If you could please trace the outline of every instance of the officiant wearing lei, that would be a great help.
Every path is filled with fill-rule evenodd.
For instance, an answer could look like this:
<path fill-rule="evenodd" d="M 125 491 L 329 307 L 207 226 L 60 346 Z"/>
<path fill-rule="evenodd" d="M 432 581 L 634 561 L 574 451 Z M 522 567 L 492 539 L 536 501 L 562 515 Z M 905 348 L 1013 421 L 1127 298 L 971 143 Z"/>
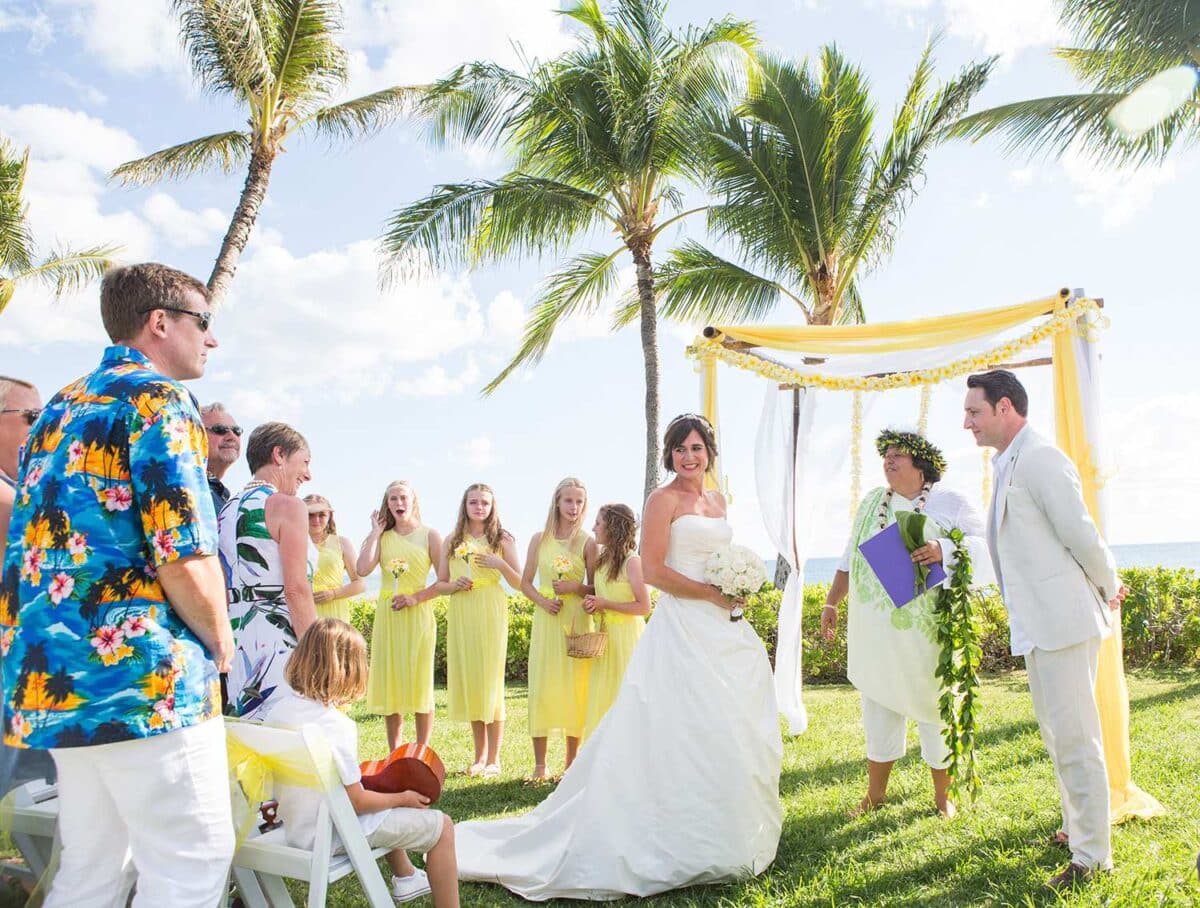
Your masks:
<path fill-rule="evenodd" d="M 657 606 L 631 658 L 615 701 L 552 794 L 533 811 L 518 817 L 457 825 L 456 838 L 460 879 L 496 882 L 528 900 L 571 898 L 601 900 L 650 895 L 695 884 L 724 882 L 760 873 L 774 860 L 783 821 L 778 792 L 782 747 L 774 688 L 765 648 L 747 621 L 731 619 L 736 602 L 702 580 L 708 556 L 729 545 L 732 536 L 722 495 L 704 490 L 704 478 L 716 456 L 714 431 L 704 418 L 685 414 L 668 425 L 664 442 L 664 465 L 675 477 L 648 498 L 643 519 L 642 560 L 646 581 L 661 590 Z"/>
<path fill-rule="evenodd" d="M 851 817 L 878 807 L 886 800 L 887 785 L 893 763 L 905 754 L 908 719 L 917 721 L 923 759 L 931 768 L 937 809 L 945 816 L 952 816 L 956 808 L 948 796 L 950 756 L 943 736 L 945 729 L 939 710 L 940 685 L 935 673 L 939 657 L 935 621 L 937 586 L 897 608 L 858 546 L 896 522 L 899 511 L 922 512 L 934 525 L 926 534 L 927 543 L 913 551 L 912 561 L 924 565 L 941 564 L 949 574 L 958 553 L 948 534 L 954 529 L 962 530 L 965 545 L 975 565 L 987 563 L 985 527 L 980 514 L 963 495 L 940 484 L 946 465 L 943 452 L 918 433 L 886 430 L 877 438 L 876 447 L 882 459 L 887 485 L 868 492 L 858 508 L 845 552 L 828 594 L 821 621 L 826 639 L 834 639 L 840 602 L 848 596 L 847 621 L 848 679 L 860 692 L 868 762 L 868 792 L 851 813 Z"/>

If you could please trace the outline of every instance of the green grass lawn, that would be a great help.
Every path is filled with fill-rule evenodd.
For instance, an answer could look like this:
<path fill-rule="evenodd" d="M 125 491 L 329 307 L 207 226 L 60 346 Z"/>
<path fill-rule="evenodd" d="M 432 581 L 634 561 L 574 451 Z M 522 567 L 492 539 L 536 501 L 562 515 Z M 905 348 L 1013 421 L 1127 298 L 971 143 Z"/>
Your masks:
<path fill-rule="evenodd" d="M 1064 863 L 1066 853 L 1040 843 L 1058 826 L 1057 797 L 1050 764 L 1041 744 L 1022 672 L 986 680 L 981 754 L 984 791 L 979 803 L 952 821 L 943 821 L 933 811 L 930 781 L 913 734 L 908 757 L 894 771 L 888 806 L 866 817 L 850 821 L 844 812 L 864 794 L 865 766 L 856 692 L 848 686 L 810 686 L 804 698 L 811 718 L 808 733 L 787 741 L 781 787 L 786 813 L 778 857 L 766 875 L 743 883 L 696 888 L 655 898 L 659 905 L 903 906 L 1052 905 L 1060 901 L 1041 884 Z M 1136 781 L 1171 809 L 1168 816 L 1148 822 L 1131 821 L 1114 832 L 1115 871 L 1063 900 L 1073 905 L 1118 906 L 1200 905 L 1195 866 L 1200 836 L 1200 679 L 1193 673 L 1137 672 L 1131 676 L 1133 762 Z M 469 727 L 442 723 L 435 728 L 434 744 L 451 773 L 440 805 L 456 822 L 530 809 L 548 792 L 520 783 L 533 762 L 525 729 L 525 690 L 513 686 L 509 691 L 503 777 L 494 780 L 468 779 L 459 773 L 471 757 Z M 515 905 L 521 901 L 495 885 L 463 884 L 463 904 L 475 906 Z M 381 756 L 385 750 L 382 720 L 357 712 L 362 758 Z M 333 886 L 328 904 L 345 908 L 364 904 L 357 882 L 352 878 Z M 562 767 L 562 742 L 551 744 L 551 767 Z M 293 896 L 302 903 L 304 887 L 296 886 Z M 444 692 L 439 691 L 438 710 L 444 712 Z"/>

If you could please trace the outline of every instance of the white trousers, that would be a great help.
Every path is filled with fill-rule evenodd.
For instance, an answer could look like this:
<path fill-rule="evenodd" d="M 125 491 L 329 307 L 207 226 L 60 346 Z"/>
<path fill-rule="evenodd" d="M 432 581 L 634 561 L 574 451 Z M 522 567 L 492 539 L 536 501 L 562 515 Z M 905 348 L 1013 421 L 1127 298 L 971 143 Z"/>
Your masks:
<path fill-rule="evenodd" d="M 1108 868 L 1112 866 L 1111 853 L 1109 786 L 1104 759 L 1101 727 L 1095 695 L 1098 659 L 1101 640 L 1097 637 L 1060 650 L 1033 649 L 1025 658 L 1033 704 L 1043 740 L 1052 760 L 1060 790 L 1064 830 L 1069 836 L 1073 862 L 1089 868 Z"/>
<path fill-rule="evenodd" d="M 861 695 L 862 707 L 862 721 L 866 737 L 867 756 L 870 761 L 884 763 L 898 760 L 905 755 L 908 721 L 907 717 L 890 709 L 865 695 Z M 946 769 L 949 764 L 949 753 L 943 734 L 945 726 L 941 723 L 918 722 L 917 726 L 923 760 L 933 769 Z"/>
<path fill-rule="evenodd" d="M 51 750 L 57 768 L 60 811 L 61 863 L 44 906 L 48 908 L 117 908 L 129 862 L 138 875 L 134 908 L 212 908 L 221 902 L 234 848 L 224 724 L 220 717 L 148 738 L 103 745 Z"/>

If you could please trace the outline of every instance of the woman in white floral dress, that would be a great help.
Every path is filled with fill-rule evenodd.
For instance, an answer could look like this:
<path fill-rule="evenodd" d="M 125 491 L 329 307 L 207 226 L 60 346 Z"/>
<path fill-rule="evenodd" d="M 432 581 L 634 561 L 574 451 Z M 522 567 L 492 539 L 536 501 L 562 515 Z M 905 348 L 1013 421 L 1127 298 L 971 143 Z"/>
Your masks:
<path fill-rule="evenodd" d="M 267 721 L 280 693 L 288 688 L 283 676 L 286 664 L 300 637 L 317 616 L 310 583 L 318 554 L 309 537 L 307 507 L 296 495 L 300 485 L 309 479 L 309 447 L 301 434 L 283 423 L 267 423 L 253 430 L 247 444 L 247 461 L 254 478 L 224 506 L 219 516 L 219 547 L 229 593 L 235 652 L 227 683 L 227 713 L 249 720 Z"/>

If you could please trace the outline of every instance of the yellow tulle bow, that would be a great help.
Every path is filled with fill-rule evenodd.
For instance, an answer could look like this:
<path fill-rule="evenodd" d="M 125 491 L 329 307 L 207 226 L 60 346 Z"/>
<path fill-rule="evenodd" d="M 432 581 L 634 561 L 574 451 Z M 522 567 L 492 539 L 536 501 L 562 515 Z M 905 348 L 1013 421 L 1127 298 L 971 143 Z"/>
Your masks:
<path fill-rule="evenodd" d="M 227 750 L 232 783 L 240 788 L 244 798 L 234 797 L 236 840 L 239 847 L 246 839 L 254 826 L 258 804 L 273 799 L 276 784 L 307 788 L 324 789 L 324 782 L 314 770 L 307 749 L 299 748 L 283 753 L 266 754 L 253 750 L 231 733 L 227 735 Z"/>

